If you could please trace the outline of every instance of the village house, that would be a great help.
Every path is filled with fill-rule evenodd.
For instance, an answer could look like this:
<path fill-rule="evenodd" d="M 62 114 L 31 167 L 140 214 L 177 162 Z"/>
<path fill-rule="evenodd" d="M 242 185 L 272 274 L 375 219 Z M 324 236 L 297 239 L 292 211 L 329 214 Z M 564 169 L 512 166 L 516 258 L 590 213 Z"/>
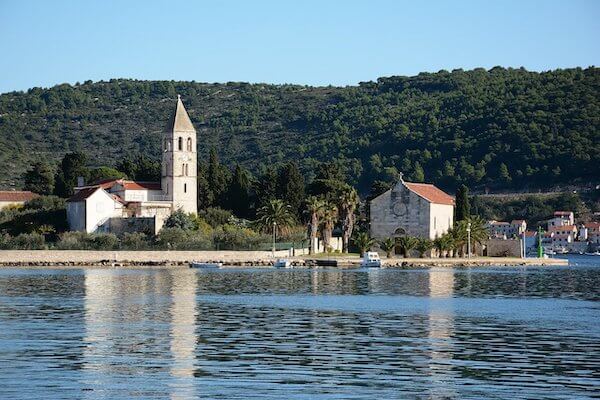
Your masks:
<path fill-rule="evenodd" d="M 509 223 L 508 222 L 492 220 L 487 223 L 486 227 L 488 228 L 490 238 L 503 239 L 511 238 L 515 236 L 521 236 L 525 232 L 527 228 L 527 224 L 525 220 L 514 220 Z"/>
<path fill-rule="evenodd" d="M 92 232 L 110 232 L 117 233 L 141 231 L 155 235 L 161 228 L 164 222 L 173 211 L 180 209 L 188 213 L 197 213 L 197 173 L 196 132 L 181 100 L 178 95 L 176 107 L 164 133 L 162 143 L 162 157 L 161 182 L 144 182 L 119 179 L 96 182 L 89 185 L 79 182 L 74 194 L 67 202 L 67 217 L 71 230 Z"/>
<path fill-rule="evenodd" d="M 568 248 L 570 244 L 574 242 L 577 236 L 577 227 L 574 225 L 565 225 L 563 226 L 554 226 L 549 229 L 549 232 L 553 233 L 551 243 L 553 248 L 557 249 L 560 248 Z"/>
<path fill-rule="evenodd" d="M 600 244 L 600 222 L 587 222 L 589 223 L 585 223 L 585 228 L 587 231 L 587 240 L 591 243 L 596 244 Z"/>
<path fill-rule="evenodd" d="M 385 238 L 405 235 L 433 239 L 444 234 L 452 227 L 454 215 L 454 198 L 431 184 L 405 182 L 401 176 L 399 181 L 394 187 L 370 201 L 370 233 L 373 238 L 381 239 Z"/>
<path fill-rule="evenodd" d="M 0 210 L 5 208 L 9 206 L 22 205 L 26 202 L 31 200 L 39 196 L 39 195 L 30 191 L 0 191 Z"/>
<path fill-rule="evenodd" d="M 548 220 L 548 229 L 558 226 L 563 226 L 574 225 L 575 221 L 574 220 L 574 213 L 570 211 L 555 211 L 552 218 Z"/>

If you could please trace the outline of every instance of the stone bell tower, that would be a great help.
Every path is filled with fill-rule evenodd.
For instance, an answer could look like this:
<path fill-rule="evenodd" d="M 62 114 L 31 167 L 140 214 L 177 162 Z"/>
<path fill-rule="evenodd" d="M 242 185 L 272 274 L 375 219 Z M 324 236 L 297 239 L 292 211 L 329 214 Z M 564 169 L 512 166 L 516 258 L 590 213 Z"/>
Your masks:
<path fill-rule="evenodd" d="M 196 132 L 179 95 L 178 96 L 176 107 L 164 134 L 163 141 L 163 148 L 161 186 L 164 198 L 172 202 L 173 210 L 181 209 L 188 213 L 197 213 L 197 154 L 196 149 L 197 143 Z"/>

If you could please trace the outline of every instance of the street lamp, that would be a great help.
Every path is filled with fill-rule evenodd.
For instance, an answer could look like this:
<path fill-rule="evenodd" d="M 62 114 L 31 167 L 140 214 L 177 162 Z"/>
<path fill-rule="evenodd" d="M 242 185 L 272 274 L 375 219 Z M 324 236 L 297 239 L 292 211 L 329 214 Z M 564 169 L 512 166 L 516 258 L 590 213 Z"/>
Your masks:
<path fill-rule="evenodd" d="M 272 256 L 275 257 L 275 253 L 276 239 L 276 222 L 273 222 L 273 241 L 272 252 Z"/>
<path fill-rule="evenodd" d="M 467 226 L 468 244 L 468 258 L 471 258 L 471 222 L 468 222 Z"/>

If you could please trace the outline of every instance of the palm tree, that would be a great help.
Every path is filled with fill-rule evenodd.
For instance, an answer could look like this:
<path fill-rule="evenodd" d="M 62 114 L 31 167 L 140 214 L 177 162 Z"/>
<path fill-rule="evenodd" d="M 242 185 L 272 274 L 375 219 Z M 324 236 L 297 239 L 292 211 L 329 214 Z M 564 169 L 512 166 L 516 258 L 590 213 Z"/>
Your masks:
<path fill-rule="evenodd" d="M 373 246 L 375 242 L 375 239 L 371 238 L 368 232 L 357 232 L 354 236 L 352 240 L 354 244 L 359 250 L 361 256 Z"/>
<path fill-rule="evenodd" d="M 334 226 L 338 216 L 338 208 L 334 204 L 329 202 L 325 202 L 323 209 L 322 216 L 322 235 L 324 244 L 324 248 L 327 253 L 330 247 L 330 243 Z"/>
<path fill-rule="evenodd" d="M 426 238 L 418 238 L 417 241 L 415 248 L 419 253 L 420 257 L 423 258 L 427 252 L 433 248 L 433 243 L 430 239 Z"/>
<path fill-rule="evenodd" d="M 340 217 L 342 225 L 342 248 L 344 253 L 348 253 L 348 246 L 349 240 L 352 234 L 355 222 L 355 211 L 359 202 L 359 198 L 357 192 L 354 188 L 350 188 L 342 193 L 339 200 Z"/>
<path fill-rule="evenodd" d="M 276 227 L 282 232 L 286 232 L 290 227 L 294 225 L 294 218 L 291 211 L 291 207 L 283 202 L 282 200 L 277 199 L 271 200 L 264 206 L 257 210 L 257 219 L 254 224 L 262 232 L 268 233 Z"/>
<path fill-rule="evenodd" d="M 393 252 L 396 245 L 396 240 L 395 242 L 394 238 L 389 237 L 379 242 L 379 245 L 382 250 L 385 251 L 386 255 L 387 258 L 391 258 Z"/>
<path fill-rule="evenodd" d="M 314 196 L 309 196 L 306 201 L 306 213 L 309 214 L 309 234 L 310 238 L 309 253 L 313 254 L 314 250 L 313 246 L 318 233 L 319 221 L 322 216 L 325 204 L 323 200 L 318 198 Z"/>
<path fill-rule="evenodd" d="M 446 256 L 448 251 L 452 250 L 453 246 L 453 239 L 451 235 L 445 232 L 443 235 L 433 240 L 433 245 L 436 249 L 438 253 L 438 257 Z"/>
<path fill-rule="evenodd" d="M 398 247 L 400 247 L 401 250 L 403 254 L 404 258 L 408 258 L 408 256 L 411 250 L 414 249 L 417 244 L 417 240 L 415 237 L 407 236 L 401 236 L 396 239 L 396 243 Z"/>

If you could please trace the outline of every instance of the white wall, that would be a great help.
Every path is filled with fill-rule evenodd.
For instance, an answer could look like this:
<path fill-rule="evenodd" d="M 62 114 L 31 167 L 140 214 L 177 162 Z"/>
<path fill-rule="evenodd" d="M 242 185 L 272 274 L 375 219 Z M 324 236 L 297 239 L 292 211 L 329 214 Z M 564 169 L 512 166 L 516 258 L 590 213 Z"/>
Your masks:
<path fill-rule="evenodd" d="M 104 230 L 102 226 L 110 217 L 121 217 L 123 213 L 123 205 L 112 198 L 108 193 L 103 190 L 98 190 L 85 200 L 85 219 L 86 223 L 85 228 L 86 232 L 91 233 Z"/>
<path fill-rule="evenodd" d="M 453 222 L 453 218 L 454 206 L 450 205 L 447 205 L 431 203 L 430 206 L 430 231 L 429 238 L 434 239 L 441 236 L 449 230 L 452 226 Z"/>

